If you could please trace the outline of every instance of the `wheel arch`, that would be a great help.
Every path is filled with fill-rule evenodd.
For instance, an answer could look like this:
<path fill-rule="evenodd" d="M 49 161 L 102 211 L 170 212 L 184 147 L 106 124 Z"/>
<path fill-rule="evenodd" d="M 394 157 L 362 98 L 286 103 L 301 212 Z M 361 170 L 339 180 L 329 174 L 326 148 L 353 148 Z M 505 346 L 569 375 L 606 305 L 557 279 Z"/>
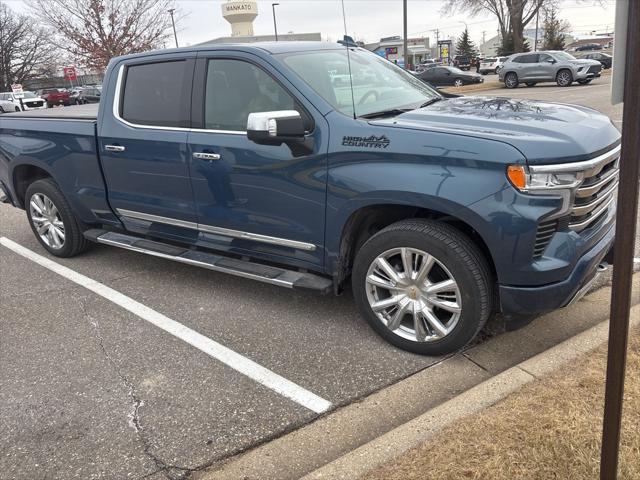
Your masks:
<path fill-rule="evenodd" d="M 46 169 L 36 165 L 27 163 L 23 163 L 15 166 L 12 173 L 12 179 L 14 191 L 16 196 L 16 200 L 19 204 L 19 207 L 24 208 L 25 204 L 25 194 L 29 185 L 35 181 L 46 178 L 53 178 L 53 175 Z"/>
<path fill-rule="evenodd" d="M 377 232 L 394 223 L 403 220 L 419 218 L 435 220 L 448 224 L 469 237 L 478 247 L 487 261 L 492 275 L 496 278 L 496 268 L 493 255 L 487 243 L 478 230 L 464 215 L 457 215 L 440 210 L 396 203 L 376 203 L 361 207 L 351 213 L 342 228 L 339 246 L 339 253 L 333 269 L 336 288 L 340 290 L 346 279 L 350 276 L 354 260 L 357 252 L 362 245 Z"/>

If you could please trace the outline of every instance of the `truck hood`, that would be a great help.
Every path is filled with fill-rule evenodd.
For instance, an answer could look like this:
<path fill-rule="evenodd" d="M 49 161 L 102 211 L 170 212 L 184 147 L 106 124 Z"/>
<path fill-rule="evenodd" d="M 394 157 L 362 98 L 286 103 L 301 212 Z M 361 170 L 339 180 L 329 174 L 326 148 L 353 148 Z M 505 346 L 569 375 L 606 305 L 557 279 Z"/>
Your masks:
<path fill-rule="evenodd" d="M 495 140 L 510 144 L 521 152 L 530 164 L 558 163 L 584 160 L 620 141 L 620 134 L 608 117 L 590 108 L 565 104 L 499 97 L 470 96 L 442 100 L 429 106 L 407 112 L 395 117 L 372 121 L 375 125 L 410 129 L 434 131 Z"/>

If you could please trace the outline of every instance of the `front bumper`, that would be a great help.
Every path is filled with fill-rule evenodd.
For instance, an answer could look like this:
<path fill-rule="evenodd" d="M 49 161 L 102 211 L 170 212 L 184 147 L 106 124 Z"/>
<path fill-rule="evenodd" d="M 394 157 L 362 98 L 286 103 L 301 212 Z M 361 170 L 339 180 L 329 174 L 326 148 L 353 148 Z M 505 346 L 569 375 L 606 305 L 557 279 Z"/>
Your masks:
<path fill-rule="evenodd" d="M 565 280 L 541 286 L 533 287 L 510 286 L 504 285 L 499 286 L 501 309 L 504 315 L 526 316 L 537 315 L 558 309 L 566 306 L 582 293 L 586 291 L 585 287 L 593 280 L 597 273 L 598 267 L 603 261 L 611 249 L 614 241 L 615 231 L 615 223 L 602 238 L 588 251 L 579 259 L 570 275 Z"/>

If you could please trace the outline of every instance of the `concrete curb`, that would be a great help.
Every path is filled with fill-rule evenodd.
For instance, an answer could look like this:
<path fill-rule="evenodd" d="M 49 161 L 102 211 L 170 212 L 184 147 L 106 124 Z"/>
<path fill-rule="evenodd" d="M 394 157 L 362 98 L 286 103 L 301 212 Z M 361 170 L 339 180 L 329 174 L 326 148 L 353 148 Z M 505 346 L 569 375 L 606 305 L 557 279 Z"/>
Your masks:
<path fill-rule="evenodd" d="M 608 320 L 607 320 L 515 366 L 470 389 L 456 397 L 383 435 L 303 477 L 303 480 L 330 479 L 351 479 L 358 478 L 375 468 L 400 456 L 407 451 L 420 445 L 440 431 L 463 417 L 476 413 L 498 402 L 527 384 L 552 372 L 598 347 L 606 341 L 608 336 Z M 631 308 L 631 323 L 633 327 L 640 325 L 640 304 Z"/>

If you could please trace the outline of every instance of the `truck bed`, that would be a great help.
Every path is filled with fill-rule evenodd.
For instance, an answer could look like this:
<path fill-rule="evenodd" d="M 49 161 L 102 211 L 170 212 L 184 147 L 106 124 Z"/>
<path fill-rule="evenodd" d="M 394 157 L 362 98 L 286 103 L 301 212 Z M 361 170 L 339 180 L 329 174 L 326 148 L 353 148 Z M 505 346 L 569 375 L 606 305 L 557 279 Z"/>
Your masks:
<path fill-rule="evenodd" d="M 6 117 L 21 118 L 42 118 L 50 120 L 53 119 L 76 120 L 90 120 L 95 121 L 97 117 L 99 105 L 97 102 L 93 104 L 79 105 L 77 106 L 61 107 L 26 111 L 3 114 L 0 118 Z"/>

